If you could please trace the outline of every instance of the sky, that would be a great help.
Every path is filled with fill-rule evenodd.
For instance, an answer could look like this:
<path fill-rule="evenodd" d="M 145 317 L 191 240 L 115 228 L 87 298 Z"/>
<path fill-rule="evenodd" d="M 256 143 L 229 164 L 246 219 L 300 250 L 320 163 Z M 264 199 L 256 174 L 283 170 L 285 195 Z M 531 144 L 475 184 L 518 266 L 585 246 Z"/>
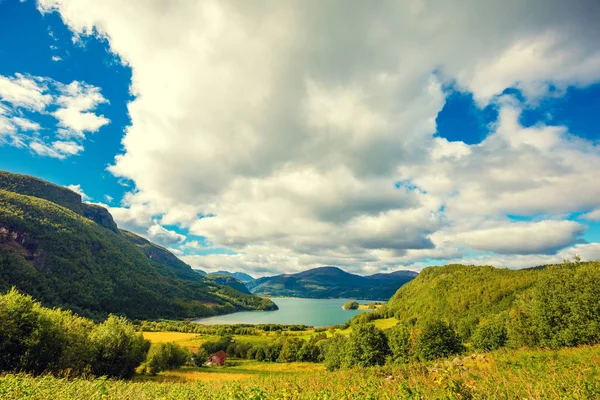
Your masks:
<path fill-rule="evenodd" d="M 129 0 L 0 0 L 0 169 L 37 176 L 79 192 L 85 201 L 106 206 L 121 228 L 131 230 L 167 248 L 196 269 L 243 271 L 255 276 L 291 273 L 328 264 L 362 275 L 453 263 L 522 268 L 558 262 L 578 256 L 585 260 L 600 259 L 600 4 L 597 0 L 387 1 L 368 2 L 328 1 Z"/>

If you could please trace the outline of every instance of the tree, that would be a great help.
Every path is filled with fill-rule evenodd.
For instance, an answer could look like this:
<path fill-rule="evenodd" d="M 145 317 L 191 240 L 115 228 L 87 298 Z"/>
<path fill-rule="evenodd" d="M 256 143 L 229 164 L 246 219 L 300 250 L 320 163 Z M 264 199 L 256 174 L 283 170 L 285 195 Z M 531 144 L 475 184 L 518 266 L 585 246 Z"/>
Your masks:
<path fill-rule="evenodd" d="M 350 301 L 346 303 L 345 303 L 342 308 L 345 310 L 355 310 L 359 308 L 359 303 L 358 303 L 355 301 Z"/>
<path fill-rule="evenodd" d="M 387 337 L 393 363 L 407 363 L 409 360 L 411 349 L 411 339 L 410 332 L 406 326 L 399 324 L 385 331 Z"/>
<path fill-rule="evenodd" d="M 189 352 L 184 348 L 174 343 L 159 343 L 157 344 L 153 344 L 148 352 L 144 368 L 145 372 L 153 375 L 159 372 L 178 368 L 187 362 L 189 358 Z"/>
<path fill-rule="evenodd" d="M 144 339 L 141 333 L 136 333 L 134 326 L 124 318 L 111 315 L 105 322 L 95 327 L 91 334 L 91 338 L 95 355 L 95 359 L 91 368 L 96 375 L 123 378 L 128 378 L 133 376 L 136 368 L 145 358 L 150 346 L 150 342 Z"/>
<path fill-rule="evenodd" d="M 367 323 L 363 324 L 354 325 L 350 334 L 346 349 L 344 366 L 353 366 L 355 365 L 363 367 L 378 365 L 383 365 L 389 352 L 389 348 L 387 338 L 383 332 L 372 324 Z"/>
<path fill-rule="evenodd" d="M 482 324 L 476 329 L 471 338 L 473 347 L 478 350 L 487 351 L 495 350 L 506 345 L 508 338 L 507 329 L 503 322 L 497 321 L 499 322 L 490 322 Z"/>
<path fill-rule="evenodd" d="M 348 341 L 346 337 L 336 333 L 334 336 L 326 340 L 324 346 L 324 360 L 325 368 L 329 371 L 340 369 L 342 367 L 346 351 L 347 341 Z"/>
<path fill-rule="evenodd" d="M 458 335 L 444 322 L 438 320 L 429 323 L 425 326 L 417 338 L 415 346 L 415 355 L 422 360 L 431 360 L 442 357 L 446 357 L 454 354 L 458 354 L 464 351 L 464 347 Z"/>

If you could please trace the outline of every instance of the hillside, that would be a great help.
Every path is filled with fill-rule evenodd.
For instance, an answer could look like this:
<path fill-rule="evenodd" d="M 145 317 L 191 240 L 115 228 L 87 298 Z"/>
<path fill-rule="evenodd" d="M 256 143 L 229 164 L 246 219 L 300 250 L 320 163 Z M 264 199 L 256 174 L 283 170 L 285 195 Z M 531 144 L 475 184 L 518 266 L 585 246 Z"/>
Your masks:
<path fill-rule="evenodd" d="M 246 273 L 240 272 L 232 272 L 221 270 L 214 273 L 212 274 L 219 275 L 228 275 L 233 277 L 242 282 L 248 282 L 254 280 L 255 278 Z"/>
<path fill-rule="evenodd" d="M 584 325 L 582 315 L 597 315 L 600 305 L 594 299 L 599 290 L 600 278 L 600 268 L 597 262 L 574 262 L 537 268 L 518 270 L 459 265 L 426 268 L 412 281 L 400 288 L 384 307 L 374 314 L 384 317 L 394 316 L 401 321 L 411 321 L 421 326 L 429 320 L 440 319 L 450 323 L 464 339 L 468 340 L 477 327 L 487 323 L 494 323 L 511 327 L 511 336 L 519 336 L 519 342 L 527 344 L 530 339 L 543 343 L 547 340 L 558 340 L 548 333 L 548 337 L 553 339 L 535 338 L 533 332 L 536 324 L 540 326 L 555 325 L 549 332 L 556 332 L 562 329 L 560 319 L 571 319 L 568 330 L 583 329 Z"/>
<path fill-rule="evenodd" d="M 294 274 L 289 274 L 260 278 L 250 282 L 246 282 L 246 286 L 255 294 L 274 296 L 313 298 L 351 298 L 371 300 L 385 300 L 389 298 L 404 284 L 414 278 L 417 274 L 411 271 L 399 271 L 388 274 L 378 274 L 364 277 L 346 272 L 336 267 L 320 267 Z"/>
<path fill-rule="evenodd" d="M 67 189 L 32 177 L 0 172 L 0 291 L 4 292 L 14 286 L 22 292 L 32 295 L 46 305 L 68 308 L 82 315 L 101 317 L 109 313 L 124 314 L 131 318 L 175 318 L 207 316 L 243 310 L 272 309 L 277 307 L 270 300 L 240 292 L 197 273 L 167 250 L 130 232 L 119 230 L 107 210 L 99 206 L 82 203 L 79 195 Z"/>

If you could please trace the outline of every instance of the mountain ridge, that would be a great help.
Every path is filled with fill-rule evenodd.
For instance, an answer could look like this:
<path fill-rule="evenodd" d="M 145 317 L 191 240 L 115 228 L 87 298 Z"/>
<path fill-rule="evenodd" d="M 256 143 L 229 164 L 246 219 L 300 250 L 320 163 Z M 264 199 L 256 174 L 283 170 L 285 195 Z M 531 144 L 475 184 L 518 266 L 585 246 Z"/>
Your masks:
<path fill-rule="evenodd" d="M 259 278 L 246 284 L 252 293 L 272 296 L 318 298 L 353 298 L 369 300 L 387 300 L 405 283 L 413 279 L 418 274 L 412 271 L 396 271 L 390 274 L 382 273 L 366 276 L 362 276 L 350 273 L 334 266 L 323 266 L 292 274 L 284 274 Z"/>
<path fill-rule="evenodd" d="M 183 318 L 216 315 L 240 310 L 275 309 L 275 305 L 270 300 L 240 292 L 200 275 L 166 249 L 130 232 L 118 229 L 108 211 L 100 206 L 81 203 L 81 196 L 69 189 L 32 177 L 0 171 L 0 291 L 5 291 L 14 286 L 23 293 L 30 294 L 46 305 L 68 308 L 82 315 L 100 318 L 110 313 L 123 314 L 131 318 Z"/>

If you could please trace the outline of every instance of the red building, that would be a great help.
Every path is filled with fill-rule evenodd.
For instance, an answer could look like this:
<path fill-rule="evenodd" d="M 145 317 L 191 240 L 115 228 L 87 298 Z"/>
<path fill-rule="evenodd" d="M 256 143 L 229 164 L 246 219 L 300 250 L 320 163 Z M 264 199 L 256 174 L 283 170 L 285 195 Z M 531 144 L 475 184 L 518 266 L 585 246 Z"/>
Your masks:
<path fill-rule="evenodd" d="M 216 353 L 210 356 L 208 360 L 208 364 L 224 365 L 225 361 L 226 361 L 227 355 L 223 350 L 221 350 Z"/>

